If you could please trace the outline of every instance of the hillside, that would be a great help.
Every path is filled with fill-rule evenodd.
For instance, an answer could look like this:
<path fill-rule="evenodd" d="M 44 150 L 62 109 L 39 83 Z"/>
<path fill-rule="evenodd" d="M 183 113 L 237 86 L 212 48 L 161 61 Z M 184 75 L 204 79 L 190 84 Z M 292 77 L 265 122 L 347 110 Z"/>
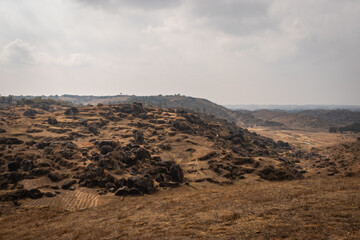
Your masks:
<path fill-rule="evenodd" d="M 201 182 L 206 181 L 217 184 L 229 184 L 236 180 L 250 178 L 272 180 L 301 179 L 300 167 L 295 168 L 292 158 L 285 155 L 292 151 L 289 145 L 280 141 L 276 143 L 272 140 L 247 131 L 228 122 L 215 119 L 206 119 L 183 110 L 146 108 L 139 104 L 111 105 L 67 108 L 56 104 L 48 111 L 27 106 L 10 107 L 0 112 L 1 119 L 0 124 L 1 129 L 0 138 L 1 153 L 0 158 L 1 168 L 0 185 L 3 193 L 2 200 L 17 200 L 28 196 L 34 198 L 45 196 L 54 197 L 69 190 L 83 192 L 85 187 L 94 189 L 103 194 L 110 193 L 118 195 L 135 195 L 154 192 L 159 188 L 177 187 L 184 183 Z"/>

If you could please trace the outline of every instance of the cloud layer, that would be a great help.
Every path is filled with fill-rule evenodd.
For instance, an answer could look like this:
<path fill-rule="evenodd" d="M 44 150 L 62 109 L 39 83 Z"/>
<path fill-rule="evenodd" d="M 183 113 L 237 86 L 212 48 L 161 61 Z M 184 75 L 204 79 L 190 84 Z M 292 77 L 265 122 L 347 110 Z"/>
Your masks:
<path fill-rule="evenodd" d="M 313 103 L 346 104 L 360 104 L 360 98 L 356 89 L 360 89 L 358 61 L 360 57 L 360 2 L 352 0 L 337 1 L 333 0 L 302 1 L 274 0 L 166 0 L 103 0 L 54 0 L 51 4 L 45 0 L 32 1 L 28 0 L 11 1 L 5 0 L 0 3 L 0 48 L 0 76 L 3 94 L 60 94 L 64 93 L 87 94 L 116 94 L 120 92 L 132 94 L 169 94 L 178 93 L 208 98 L 218 103 L 301 104 Z M 36 88 L 34 84 L 27 86 L 29 82 L 40 84 L 42 89 Z M 53 80 L 59 83 L 54 89 Z M 14 88 L 20 85 L 24 88 Z"/>

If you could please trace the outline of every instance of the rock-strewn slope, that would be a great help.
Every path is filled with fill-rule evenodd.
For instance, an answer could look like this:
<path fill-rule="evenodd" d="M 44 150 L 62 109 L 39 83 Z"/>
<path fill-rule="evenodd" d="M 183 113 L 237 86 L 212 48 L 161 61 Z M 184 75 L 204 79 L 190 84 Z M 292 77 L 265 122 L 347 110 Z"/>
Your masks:
<path fill-rule="evenodd" d="M 236 180 L 247 178 L 273 180 L 285 180 L 301 178 L 298 167 L 288 156 L 292 149 L 287 143 L 274 141 L 249 132 L 225 121 L 212 118 L 206 119 L 198 115 L 181 110 L 171 109 L 145 108 L 140 104 L 132 104 L 65 108 L 61 106 L 52 106 L 47 110 L 26 106 L 9 107 L 0 111 L 0 154 L 0 194 L 2 200 L 17 200 L 23 198 L 53 197 L 66 191 L 84 188 L 93 188 L 100 194 L 131 195 L 150 194 L 162 188 L 172 188 L 191 183 L 205 181 L 216 184 L 230 184 Z"/>

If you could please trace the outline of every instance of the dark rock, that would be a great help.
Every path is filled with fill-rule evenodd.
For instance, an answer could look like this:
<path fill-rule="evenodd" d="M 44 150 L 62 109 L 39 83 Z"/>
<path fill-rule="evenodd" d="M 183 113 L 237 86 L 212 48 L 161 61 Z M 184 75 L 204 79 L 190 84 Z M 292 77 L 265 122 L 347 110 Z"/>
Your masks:
<path fill-rule="evenodd" d="M 27 198 L 29 195 L 29 191 L 25 189 L 21 189 L 23 190 L 19 190 L 8 193 L 5 194 L 0 196 L 0 200 L 3 201 L 12 201 Z"/>
<path fill-rule="evenodd" d="M 64 175 L 58 172 L 50 172 L 48 175 L 49 178 L 54 182 L 58 182 L 64 179 L 65 177 Z"/>
<path fill-rule="evenodd" d="M 48 123 L 49 124 L 54 125 L 58 123 L 57 119 L 54 117 L 49 117 L 47 121 Z"/>
<path fill-rule="evenodd" d="M 276 144 L 277 147 L 285 149 L 290 150 L 291 148 L 288 142 L 284 142 L 280 140 L 280 142 L 279 140 Z"/>
<path fill-rule="evenodd" d="M 143 192 L 136 188 L 130 188 L 128 192 L 129 192 L 129 195 L 138 196 L 138 195 L 142 195 L 143 193 Z"/>
<path fill-rule="evenodd" d="M 33 109 L 29 109 L 25 111 L 23 115 L 25 115 L 23 116 L 33 117 L 37 114 L 39 113 Z"/>
<path fill-rule="evenodd" d="M 192 148 L 189 148 L 184 151 L 186 151 L 192 153 L 196 151 L 196 150 Z"/>
<path fill-rule="evenodd" d="M 76 184 L 76 180 L 68 180 L 63 183 L 61 188 L 64 189 L 69 189 L 72 185 Z"/>
<path fill-rule="evenodd" d="M 32 169 L 29 173 L 30 175 L 35 176 L 40 176 L 49 174 L 49 169 L 47 168 L 36 168 Z"/>
<path fill-rule="evenodd" d="M 79 111 L 76 107 L 72 107 L 70 108 L 65 111 L 65 115 L 69 115 L 73 116 L 79 113 Z"/>
<path fill-rule="evenodd" d="M 141 148 L 135 148 L 130 151 L 134 154 L 135 154 L 135 160 L 142 161 L 147 159 L 151 159 L 151 155 L 150 155 L 149 151 L 145 150 L 147 149 Z"/>
<path fill-rule="evenodd" d="M 170 144 L 166 143 L 162 143 L 158 145 L 158 147 L 164 150 L 171 150 L 172 148 Z"/>
<path fill-rule="evenodd" d="M 30 141 L 26 142 L 26 145 L 31 146 L 33 146 L 36 142 L 32 140 L 33 141 Z"/>
<path fill-rule="evenodd" d="M 135 141 L 136 144 L 144 144 L 144 135 L 142 131 L 138 130 L 134 130 L 133 134 Z"/>
<path fill-rule="evenodd" d="M 108 153 L 113 151 L 113 147 L 109 145 L 105 145 L 103 146 L 102 146 L 100 151 L 102 155 L 103 153 L 104 155 Z"/>
<path fill-rule="evenodd" d="M 16 172 L 12 172 L 10 173 L 6 173 L 1 176 L 0 179 L 3 178 L 7 179 L 7 183 L 16 183 L 21 180 L 24 179 L 24 174 Z"/>
<path fill-rule="evenodd" d="M 51 143 L 47 142 L 42 142 L 40 143 L 39 143 L 35 146 L 39 149 L 43 149 L 50 146 Z"/>
<path fill-rule="evenodd" d="M 83 126 L 87 127 L 88 121 L 87 119 L 80 119 L 79 124 Z"/>
<path fill-rule="evenodd" d="M 175 182 L 183 182 L 184 178 L 184 176 L 183 172 L 181 168 L 178 164 L 174 163 L 174 165 L 173 163 L 169 169 L 169 172 L 171 180 Z"/>
<path fill-rule="evenodd" d="M 124 186 L 120 188 L 115 192 L 115 196 L 128 196 L 129 194 L 129 188 L 126 186 Z"/>
<path fill-rule="evenodd" d="M 25 171 L 29 171 L 33 169 L 34 168 L 34 164 L 32 160 L 24 160 L 22 163 L 24 172 Z"/>
<path fill-rule="evenodd" d="M 32 189 L 28 191 L 28 196 L 33 199 L 37 199 L 42 197 L 43 195 L 43 194 L 40 190 L 36 189 Z"/>
<path fill-rule="evenodd" d="M 9 171 L 17 171 L 20 167 L 20 163 L 15 161 L 13 161 L 9 163 L 8 166 Z"/>
<path fill-rule="evenodd" d="M 108 190 L 112 188 L 116 188 L 116 185 L 113 183 L 109 182 L 105 184 L 105 188 Z"/>
<path fill-rule="evenodd" d="M 103 148 L 102 147 L 107 145 L 113 147 L 111 148 L 116 148 L 118 144 L 117 142 L 110 140 L 103 140 L 98 143 L 99 147 L 99 148 Z"/>
<path fill-rule="evenodd" d="M 0 133 L 6 133 L 6 130 L 5 130 L 1 128 L 0 129 Z"/>
<path fill-rule="evenodd" d="M 127 185 L 127 179 L 123 178 L 118 180 L 115 182 L 115 184 L 117 188 L 121 188 Z"/>
<path fill-rule="evenodd" d="M 267 180 L 271 181 L 275 181 L 292 180 L 298 178 L 295 174 L 286 169 L 280 168 L 275 168 L 272 166 L 267 166 L 259 172 L 259 176 L 264 179 Z"/>
<path fill-rule="evenodd" d="M 141 192 L 149 194 L 155 192 L 154 182 L 150 179 L 142 177 L 132 177 L 128 178 L 128 187 L 131 188 L 135 188 L 139 190 Z"/>
<path fill-rule="evenodd" d="M 101 134 L 100 133 L 99 129 L 97 125 L 98 124 L 93 123 L 89 123 L 91 124 L 87 124 L 89 125 L 87 126 L 89 131 L 95 135 Z"/>
<path fill-rule="evenodd" d="M 50 192 L 46 192 L 43 194 L 47 197 L 54 197 L 57 195 L 54 193 Z"/>
<path fill-rule="evenodd" d="M 16 138 L 7 138 L 3 137 L 1 138 L 0 139 L 0 144 L 5 144 L 10 145 L 17 144 L 21 144 L 25 143 L 23 141 Z"/>
<path fill-rule="evenodd" d="M 47 162 L 43 161 L 39 161 L 41 162 L 38 162 L 38 166 L 41 167 L 50 167 L 51 165 Z"/>

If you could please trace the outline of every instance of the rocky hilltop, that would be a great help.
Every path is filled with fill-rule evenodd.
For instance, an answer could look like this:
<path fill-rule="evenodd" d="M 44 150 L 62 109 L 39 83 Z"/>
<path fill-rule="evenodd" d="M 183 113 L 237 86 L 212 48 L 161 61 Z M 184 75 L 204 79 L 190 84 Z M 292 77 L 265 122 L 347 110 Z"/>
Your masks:
<path fill-rule="evenodd" d="M 160 189 L 175 188 L 184 184 L 190 185 L 194 182 L 208 182 L 220 185 L 229 184 L 242 179 L 287 180 L 302 178 L 302 171 L 290 154 L 295 151 L 289 144 L 281 141 L 277 142 L 250 132 L 224 120 L 203 116 L 183 110 L 146 107 L 139 103 L 115 105 L 104 105 L 81 107 L 68 107 L 61 105 L 53 105 L 45 109 L 25 103 L 20 105 L 4 107 L 0 112 L 0 164 L 1 168 L 0 183 L 1 199 L 16 201 L 23 198 L 55 197 L 70 191 L 77 191 L 83 189 L 91 189 L 99 194 L 114 194 L 120 196 L 150 194 Z"/>

